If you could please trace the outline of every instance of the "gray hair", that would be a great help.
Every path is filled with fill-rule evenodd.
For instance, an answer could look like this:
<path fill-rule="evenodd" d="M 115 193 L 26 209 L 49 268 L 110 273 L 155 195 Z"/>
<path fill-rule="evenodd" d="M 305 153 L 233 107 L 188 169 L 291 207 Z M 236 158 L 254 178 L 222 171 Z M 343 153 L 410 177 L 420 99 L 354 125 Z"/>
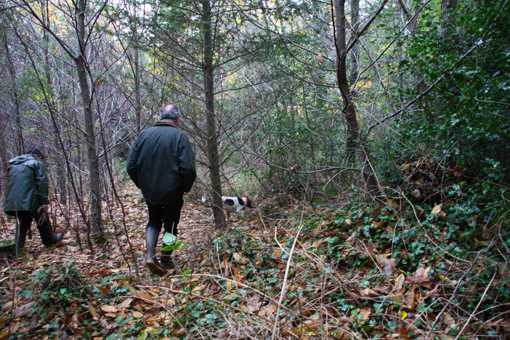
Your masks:
<path fill-rule="evenodd" d="M 164 106 L 159 109 L 160 113 L 160 118 L 161 120 L 166 119 L 173 120 L 175 121 L 180 114 L 180 110 L 178 106 L 174 104 L 170 104 Z"/>

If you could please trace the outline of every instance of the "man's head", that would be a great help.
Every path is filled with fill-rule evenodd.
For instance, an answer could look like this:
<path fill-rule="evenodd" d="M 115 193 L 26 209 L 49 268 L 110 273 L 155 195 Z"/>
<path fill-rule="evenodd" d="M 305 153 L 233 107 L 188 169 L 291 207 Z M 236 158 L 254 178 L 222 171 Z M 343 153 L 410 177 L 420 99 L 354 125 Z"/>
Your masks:
<path fill-rule="evenodd" d="M 32 147 L 33 148 L 29 148 L 27 151 L 28 154 L 31 154 L 39 160 L 45 159 L 44 158 L 44 156 L 38 148 L 36 148 Z"/>
<path fill-rule="evenodd" d="M 174 104 L 170 104 L 164 106 L 160 108 L 160 116 L 161 120 L 169 120 L 174 122 L 177 124 L 180 114 L 180 110 L 178 106 Z"/>

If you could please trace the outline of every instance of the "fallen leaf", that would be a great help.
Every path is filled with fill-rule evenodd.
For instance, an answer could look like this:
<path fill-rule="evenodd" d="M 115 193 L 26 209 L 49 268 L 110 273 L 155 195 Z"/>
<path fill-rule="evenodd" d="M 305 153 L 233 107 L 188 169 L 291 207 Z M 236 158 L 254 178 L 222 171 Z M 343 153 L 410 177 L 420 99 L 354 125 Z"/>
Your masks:
<path fill-rule="evenodd" d="M 145 299 L 151 301 L 152 301 L 152 296 L 146 292 L 141 290 L 136 290 L 134 293 L 134 295 L 143 299 Z"/>
<path fill-rule="evenodd" d="M 173 332 L 173 335 L 177 337 L 181 337 L 186 335 L 187 334 L 185 329 L 184 328 L 180 328 L 180 329 Z"/>
<path fill-rule="evenodd" d="M 7 311 L 11 309 L 13 305 L 13 301 L 10 301 L 6 303 L 1 307 L 2 312 L 3 311 Z"/>
<path fill-rule="evenodd" d="M 321 316 L 317 314 L 313 315 L 309 318 L 310 319 L 305 320 L 303 324 L 306 328 L 304 328 L 308 331 L 312 330 L 310 331 L 316 330 L 320 328 L 322 328 L 322 323 Z"/>
<path fill-rule="evenodd" d="M 266 318 L 270 316 L 275 313 L 276 313 L 277 309 L 277 306 L 275 305 L 268 305 L 260 310 L 258 314 L 262 317 L 266 317 Z"/>
<path fill-rule="evenodd" d="M 90 308 L 90 314 L 95 318 L 99 317 L 99 315 L 92 304 L 89 302 L 87 303 Z"/>
<path fill-rule="evenodd" d="M 35 303 L 36 302 L 32 301 L 18 308 L 14 316 L 16 318 L 28 315 L 29 314 L 32 312 L 32 309 L 35 305 Z"/>
<path fill-rule="evenodd" d="M 447 313 L 444 313 L 443 316 L 443 322 L 451 328 L 452 328 L 456 327 L 456 323 L 453 317 Z"/>
<path fill-rule="evenodd" d="M 248 260 L 242 256 L 242 255 L 238 253 L 234 253 L 233 256 L 236 262 L 240 263 L 241 264 L 247 264 L 248 262 Z"/>
<path fill-rule="evenodd" d="M 377 297 L 379 294 L 375 291 L 373 289 L 367 288 L 360 292 L 361 295 L 365 297 Z"/>
<path fill-rule="evenodd" d="M 361 320 L 364 321 L 366 321 L 369 317 L 371 313 L 371 309 L 370 307 L 367 307 L 363 308 L 360 312 L 360 313 L 362 316 Z"/>
<path fill-rule="evenodd" d="M 381 255 L 377 255 L 375 256 L 376 260 L 383 268 L 383 270 L 384 274 L 389 275 L 393 273 L 396 265 L 396 259 L 394 258 L 387 259 L 393 254 L 385 254 Z"/>
<path fill-rule="evenodd" d="M 439 204 L 435 206 L 432 211 L 431 214 L 436 215 L 440 213 L 441 213 L 442 209 L 442 204 Z"/>
<path fill-rule="evenodd" d="M 404 274 L 400 274 L 395 281 L 395 285 L 394 286 L 396 291 L 399 292 L 402 290 L 403 284 L 405 280 L 405 278 Z"/>
<path fill-rule="evenodd" d="M 113 306 L 111 306 L 103 305 L 105 306 L 101 306 L 101 310 L 106 313 L 113 313 L 117 312 L 117 308 Z"/>
<path fill-rule="evenodd" d="M 406 297 L 407 303 L 408 308 L 413 309 L 414 309 L 415 293 L 415 289 L 416 287 L 413 283 L 409 289 Z"/>
<path fill-rule="evenodd" d="M 129 307 L 130 303 L 131 304 L 133 300 L 132 298 L 128 298 L 124 300 L 118 307 L 118 309 L 122 311 L 123 310 L 124 310 Z"/>

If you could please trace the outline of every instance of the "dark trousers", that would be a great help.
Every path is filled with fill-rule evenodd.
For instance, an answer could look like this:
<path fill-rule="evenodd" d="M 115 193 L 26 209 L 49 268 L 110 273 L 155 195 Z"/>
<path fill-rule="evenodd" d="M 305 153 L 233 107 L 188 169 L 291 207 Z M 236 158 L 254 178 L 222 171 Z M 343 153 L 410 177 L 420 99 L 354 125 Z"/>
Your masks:
<path fill-rule="evenodd" d="M 26 238 L 26 234 L 31 227 L 32 221 L 35 219 L 40 236 L 42 241 L 45 246 L 50 246 L 54 244 L 56 240 L 56 236 L 51 226 L 49 219 L 49 215 L 47 213 L 37 214 L 39 213 L 33 214 L 23 211 L 25 212 L 16 212 L 16 216 L 19 221 L 19 226 L 17 223 L 16 232 L 16 241 L 18 248 L 24 247 Z"/>
<path fill-rule="evenodd" d="M 158 230 L 158 233 L 161 229 L 163 225 L 165 230 L 165 231 L 174 234 L 176 237 L 178 233 L 178 224 L 180 219 L 180 215 L 183 204 L 183 199 L 182 196 L 179 200 L 172 204 L 168 205 L 154 205 L 146 201 L 148 207 L 149 219 L 148 223 L 147 228 L 154 228 Z"/>

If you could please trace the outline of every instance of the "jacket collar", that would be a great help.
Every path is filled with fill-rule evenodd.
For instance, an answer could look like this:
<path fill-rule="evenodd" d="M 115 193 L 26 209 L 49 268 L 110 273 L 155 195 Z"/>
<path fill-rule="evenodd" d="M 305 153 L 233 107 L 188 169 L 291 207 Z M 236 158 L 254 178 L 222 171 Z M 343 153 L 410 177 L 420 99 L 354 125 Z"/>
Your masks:
<path fill-rule="evenodd" d="M 21 155 L 14 158 L 8 161 L 10 162 L 7 162 L 11 165 L 20 164 L 25 162 L 29 160 L 38 161 L 32 154 L 24 154 L 26 155 Z"/>
<path fill-rule="evenodd" d="M 169 126 L 176 127 L 174 123 L 173 122 L 165 121 L 160 121 L 156 123 L 155 122 L 155 126 Z"/>

